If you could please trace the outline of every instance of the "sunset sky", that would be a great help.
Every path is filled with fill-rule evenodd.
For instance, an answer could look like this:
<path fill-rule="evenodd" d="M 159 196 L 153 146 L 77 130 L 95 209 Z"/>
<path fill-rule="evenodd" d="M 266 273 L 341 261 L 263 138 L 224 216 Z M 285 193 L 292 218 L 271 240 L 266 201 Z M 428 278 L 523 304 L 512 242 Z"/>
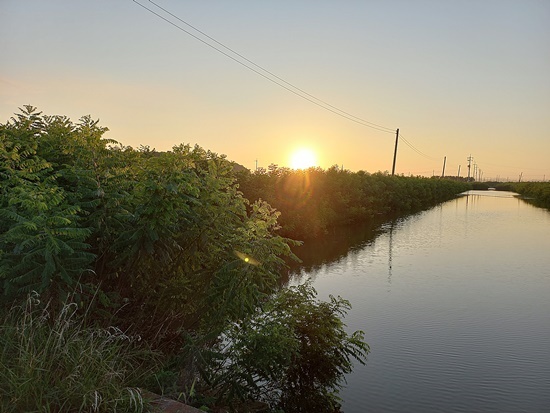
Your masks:
<path fill-rule="evenodd" d="M 405 140 L 399 143 L 396 174 L 439 175 L 446 155 L 446 175 L 467 174 L 467 157 L 471 154 L 484 179 L 519 180 L 550 180 L 550 0 L 374 0 L 352 1 L 294 0 L 260 1 L 138 0 L 142 4 L 174 24 L 165 21 L 131 0 L 0 0 L 0 123 L 5 123 L 22 105 L 31 104 L 46 113 L 66 115 L 75 121 L 88 114 L 110 129 L 106 136 L 133 147 L 144 145 L 164 151 L 179 143 L 197 144 L 250 168 L 272 164 L 290 167 L 293 153 L 306 147 L 315 153 L 317 165 L 326 168 L 335 164 L 353 171 L 391 171 L 396 127 Z M 185 29 L 263 75 L 254 72 L 181 30 Z M 181 19 L 221 43 L 217 43 L 186 25 Z M 364 121 L 376 124 L 375 128 L 364 126 Z M 180 19 L 158 8 L 155 3 Z"/>

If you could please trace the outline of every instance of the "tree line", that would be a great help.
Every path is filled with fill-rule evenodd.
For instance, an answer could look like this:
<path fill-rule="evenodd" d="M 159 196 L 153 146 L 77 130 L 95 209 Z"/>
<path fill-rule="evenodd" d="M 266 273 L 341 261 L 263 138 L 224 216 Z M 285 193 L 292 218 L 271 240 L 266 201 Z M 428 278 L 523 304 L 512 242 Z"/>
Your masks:
<path fill-rule="evenodd" d="M 503 190 L 507 190 L 519 193 L 521 195 L 528 201 L 542 208 L 550 209 L 550 182 L 512 182 L 514 183 L 497 184 L 497 189 Z"/>
<path fill-rule="evenodd" d="M 272 165 L 266 169 L 260 168 L 256 171 L 242 170 L 237 173 L 239 189 L 249 200 L 264 200 L 281 213 L 279 221 L 282 228 L 280 234 L 297 239 L 306 239 L 326 235 L 333 228 L 356 223 L 387 219 L 393 217 L 419 211 L 453 198 L 458 194 L 471 188 L 471 184 L 457 180 L 419 177 L 392 176 L 387 173 L 378 172 L 372 174 L 364 171 L 352 172 L 334 166 L 326 170 L 316 167 L 303 170 L 296 170 Z"/>

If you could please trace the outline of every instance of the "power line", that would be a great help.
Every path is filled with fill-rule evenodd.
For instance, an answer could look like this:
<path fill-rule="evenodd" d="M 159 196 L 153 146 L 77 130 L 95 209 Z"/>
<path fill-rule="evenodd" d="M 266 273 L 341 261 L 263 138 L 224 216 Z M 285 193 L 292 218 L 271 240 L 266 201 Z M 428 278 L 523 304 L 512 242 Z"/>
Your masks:
<path fill-rule="evenodd" d="M 192 25 L 152 0 L 148 1 L 163 12 L 187 26 L 216 44 L 214 45 L 195 34 L 189 31 L 136 0 L 132 0 L 137 4 L 149 12 L 185 33 L 234 61 L 271 82 L 305 100 L 346 119 L 367 127 L 383 132 L 393 134 L 395 130 L 366 120 L 341 109 L 307 92 L 282 78 L 265 68 L 261 66 Z M 437 160 L 421 151 L 401 135 L 401 140 L 414 151 L 422 157 L 432 160 Z M 227 51 L 224 51 L 215 45 L 218 45 Z"/>
<path fill-rule="evenodd" d="M 437 160 L 437 159 L 426 154 L 415 147 L 401 135 L 400 136 L 401 140 L 408 146 L 418 154 L 428 159 L 433 160 Z"/>
<path fill-rule="evenodd" d="M 149 2 L 153 4 L 158 8 L 186 25 L 234 54 L 261 70 L 267 73 L 287 85 L 329 107 L 360 121 L 386 130 L 390 133 L 394 133 L 393 129 L 371 122 L 356 116 L 339 108 L 334 106 L 327 102 L 313 95 L 291 83 L 282 78 L 265 68 L 257 64 L 231 48 L 220 42 L 206 33 L 177 16 L 153 1 L 149 0 Z"/>
<path fill-rule="evenodd" d="M 228 53 L 196 35 L 139 2 L 136 0 L 132 1 L 149 12 L 185 33 L 248 69 L 286 90 L 324 109 L 337 115 L 364 126 L 386 133 L 394 134 L 394 129 L 373 123 L 353 115 L 330 104 L 308 93 L 279 77 L 248 59 L 191 25 L 154 2 L 150 0 L 148 0 L 158 8 L 173 17 L 195 30 L 237 56 L 259 69 L 260 71 L 238 59 Z M 268 73 L 271 77 L 261 72 Z"/>

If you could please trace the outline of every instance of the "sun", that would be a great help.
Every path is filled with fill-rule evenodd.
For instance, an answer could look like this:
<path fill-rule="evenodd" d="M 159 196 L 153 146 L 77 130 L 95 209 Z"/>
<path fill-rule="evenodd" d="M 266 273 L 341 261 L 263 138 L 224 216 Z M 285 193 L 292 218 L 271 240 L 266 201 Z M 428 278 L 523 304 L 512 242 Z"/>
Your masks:
<path fill-rule="evenodd" d="M 316 166 L 316 159 L 315 154 L 312 150 L 303 148 L 305 149 L 300 149 L 293 153 L 291 157 L 291 167 L 294 169 L 306 169 L 310 167 Z"/>

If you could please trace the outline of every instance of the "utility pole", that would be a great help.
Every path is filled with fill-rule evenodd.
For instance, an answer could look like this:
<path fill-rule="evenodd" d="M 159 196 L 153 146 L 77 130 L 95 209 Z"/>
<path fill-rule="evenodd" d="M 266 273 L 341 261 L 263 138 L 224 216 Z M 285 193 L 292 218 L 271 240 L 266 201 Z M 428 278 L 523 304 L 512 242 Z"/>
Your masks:
<path fill-rule="evenodd" d="M 396 131 L 396 136 L 394 153 L 392 171 L 392 176 L 394 176 L 395 172 L 396 159 L 397 153 L 398 142 L 399 134 L 399 127 Z"/>
<path fill-rule="evenodd" d="M 259 170 L 258 169 L 258 161 L 256 158 L 255 165 L 255 171 Z"/>
<path fill-rule="evenodd" d="M 444 159 L 442 172 L 442 176 L 440 177 L 444 178 L 445 174 L 445 173 L 446 157 L 445 155 Z"/>
<path fill-rule="evenodd" d="M 461 165 L 459 165 L 458 170 L 457 176 L 459 179 L 460 175 Z"/>
<path fill-rule="evenodd" d="M 471 162 L 473 159 L 471 155 L 467 158 L 468 164 L 468 175 L 467 180 L 469 183 L 470 179 L 471 165 Z"/>

